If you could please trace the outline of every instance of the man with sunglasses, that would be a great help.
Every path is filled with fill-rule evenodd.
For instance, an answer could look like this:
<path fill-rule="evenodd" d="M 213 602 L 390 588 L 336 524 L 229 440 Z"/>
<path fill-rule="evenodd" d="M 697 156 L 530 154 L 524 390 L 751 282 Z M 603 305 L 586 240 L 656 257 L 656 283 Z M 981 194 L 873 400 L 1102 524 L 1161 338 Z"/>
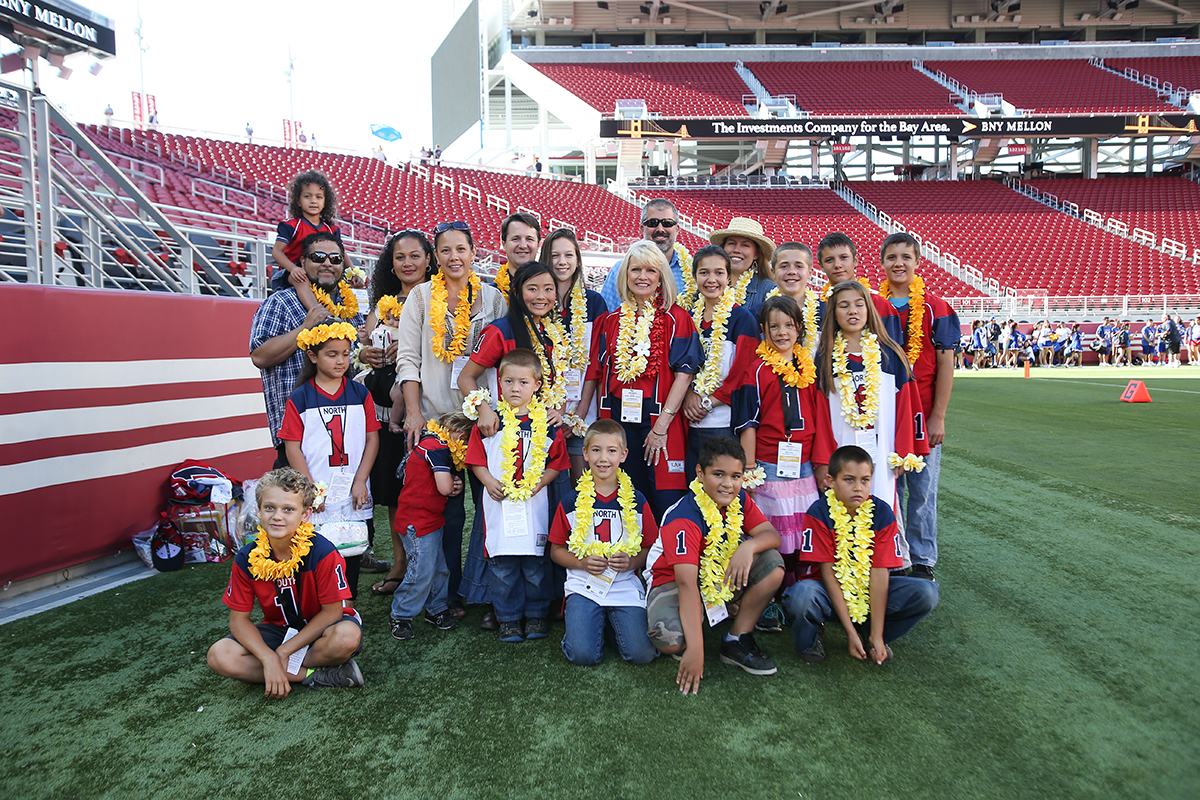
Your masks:
<path fill-rule="evenodd" d="M 664 198 L 656 198 L 648 202 L 643 209 L 641 233 L 643 238 L 653 241 L 667 258 L 676 282 L 676 286 L 682 288 L 684 284 L 682 267 L 675 246 L 678 233 L 678 211 L 671 201 Z M 609 273 L 600 292 L 610 311 L 618 309 L 621 303 L 617 288 L 617 270 L 615 266 Z"/>
<path fill-rule="evenodd" d="M 323 305 L 317 304 L 310 310 L 305 309 L 294 286 L 289 285 L 269 296 L 254 313 L 250 338 L 250 356 L 261 375 L 269 426 L 277 452 L 276 468 L 288 465 L 282 444 L 277 435 L 283 419 L 286 402 L 295 386 L 303 366 L 304 356 L 297 343 L 298 332 L 331 318 L 331 312 Z M 344 250 L 340 240 L 332 233 L 318 232 L 303 239 L 301 264 L 313 287 L 324 290 L 335 308 L 345 304 L 339 288 L 346 263 Z M 364 325 L 364 317 L 361 311 L 343 320 L 359 328 Z"/>

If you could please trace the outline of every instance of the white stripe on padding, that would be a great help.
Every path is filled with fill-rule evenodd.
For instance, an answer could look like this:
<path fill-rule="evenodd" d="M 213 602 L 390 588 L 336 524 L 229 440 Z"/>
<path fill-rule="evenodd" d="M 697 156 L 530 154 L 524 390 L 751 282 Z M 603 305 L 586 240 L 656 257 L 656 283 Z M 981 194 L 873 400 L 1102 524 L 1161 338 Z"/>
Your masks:
<path fill-rule="evenodd" d="M 145 470 L 175 466 L 187 459 L 210 460 L 231 454 L 259 450 L 274 450 L 266 426 L 259 428 L 151 444 L 123 449 L 63 456 L 16 464 L 0 466 L 0 496 L 74 482 L 134 473 Z"/>
<path fill-rule="evenodd" d="M 60 437 L 133 430 L 158 426 L 213 420 L 265 413 L 265 403 L 262 393 L 245 393 L 225 396 L 179 399 L 122 405 L 36 411 L 0 416 L 0 442 L 15 443 Z"/>
<path fill-rule="evenodd" d="M 185 359 L 99 362 L 45 362 L 0 364 L 0 394 L 71 389 L 88 389 L 221 381 L 261 377 L 259 372 L 247 356 L 230 358 Z"/>

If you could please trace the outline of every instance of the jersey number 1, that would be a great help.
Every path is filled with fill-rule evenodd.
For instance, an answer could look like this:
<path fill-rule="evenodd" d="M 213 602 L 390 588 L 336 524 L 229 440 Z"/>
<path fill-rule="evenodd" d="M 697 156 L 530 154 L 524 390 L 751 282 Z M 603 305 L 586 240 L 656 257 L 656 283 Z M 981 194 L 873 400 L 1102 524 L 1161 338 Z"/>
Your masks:
<path fill-rule="evenodd" d="M 339 467 L 348 465 L 348 456 L 345 450 L 342 415 L 338 414 L 333 416 L 326 422 L 325 426 L 331 441 L 331 447 L 329 461 L 329 467 Z"/>

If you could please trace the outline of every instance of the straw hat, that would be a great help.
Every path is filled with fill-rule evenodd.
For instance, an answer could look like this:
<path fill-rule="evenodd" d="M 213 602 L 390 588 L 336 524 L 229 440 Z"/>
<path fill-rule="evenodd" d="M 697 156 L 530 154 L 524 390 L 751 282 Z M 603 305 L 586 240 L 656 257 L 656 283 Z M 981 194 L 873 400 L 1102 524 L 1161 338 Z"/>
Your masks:
<path fill-rule="evenodd" d="M 760 264 L 768 264 L 775 248 L 774 242 L 766 237 L 762 225 L 758 222 L 746 217 L 733 217 L 728 228 L 714 231 L 709 235 L 710 243 L 721 246 L 728 237 L 736 236 L 754 240 L 760 249 Z"/>

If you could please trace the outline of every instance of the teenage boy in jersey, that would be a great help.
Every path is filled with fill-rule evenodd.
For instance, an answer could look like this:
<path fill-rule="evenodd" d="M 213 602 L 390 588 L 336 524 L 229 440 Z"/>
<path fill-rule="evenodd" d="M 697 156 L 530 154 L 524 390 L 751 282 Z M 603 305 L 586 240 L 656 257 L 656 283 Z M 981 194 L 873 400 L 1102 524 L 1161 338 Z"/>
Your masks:
<path fill-rule="evenodd" d="M 740 443 L 728 437 L 713 437 L 702 445 L 695 478 L 685 496 L 666 512 L 658 538 L 649 552 L 647 576 L 651 586 L 647 599 L 648 633 L 656 649 L 681 661 L 676 680 L 681 692 L 697 694 L 704 669 L 703 623 L 706 616 L 713 627 L 731 613 L 725 602 L 706 606 L 701 593 L 701 571 L 710 531 L 702 506 L 714 508 L 724 522 L 736 502 L 744 518 L 738 535 L 742 538 L 724 571 L 724 585 L 734 591 L 731 601 L 737 608 L 729 631 L 723 635 L 719 660 L 737 666 L 754 675 L 774 675 L 778 668 L 756 644 L 752 630 L 783 581 L 784 563 L 778 552 L 781 537 L 742 487 L 746 458 Z"/>
<path fill-rule="evenodd" d="M 827 658 L 821 637 L 825 621 L 836 616 L 847 635 L 849 655 L 861 661 L 869 659 L 880 666 L 894 655 L 888 643 L 906 634 L 938 604 L 938 584 L 922 579 L 889 574 L 889 569 L 901 565 L 896 518 L 886 502 L 870 494 L 874 465 L 866 451 L 852 444 L 838 448 L 830 458 L 828 481 L 830 489 L 809 509 L 804 519 L 805 534 L 801 547 L 810 561 L 819 564 L 819 578 L 815 573 L 789 587 L 783 597 L 783 604 L 793 622 L 793 647 L 804 661 L 818 664 Z M 868 499 L 872 503 L 870 524 L 871 540 L 866 619 L 854 622 L 836 566 L 843 566 L 837 552 L 837 519 L 830 507 L 839 506 L 845 510 L 850 528 L 845 535 L 852 536 Z M 865 648 L 859 625 L 869 630 Z M 852 542 L 849 558 L 854 558 L 856 548 Z"/>
<path fill-rule="evenodd" d="M 229 635 L 213 644 L 207 655 L 208 666 L 219 674 L 248 683 L 265 684 L 265 696 L 278 699 L 288 696 L 293 682 L 314 688 L 331 687 L 351 688 L 363 686 L 363 676 L 353 657 L 361 648 L 361 618 L 342 604 L 351 597 L 344 560 L 329 540 L 314 532 L 309 521 L 317 488 L 303 474 L 286 467 L 267 473 L 258 483 L 255 494 L 260 522 L 256 541 L 242 547 L 235 558 L 223 600 L 230 609 Z M 251 613 L 257 601 L 264 619 L 256 624 L 251 622 Z"/>
<path fill-rule="evenodd" d="M 881 264 L 887 281 L 889 300 L 902 321 L 902 338 L 897 340 L 909 356 L 923 411 L 917 418 L 927 429 L 930 453 L 925 459 L 925 470 L 905 472 L 897 480 L 897 490 L 905 493 L 904 517 L 912 564 L 911 576 L 934 580 L 933 568 L 937 560 L 937 495 L 946 413 L 953 383 L 955 350 L 958 346 L 960 324 L 956 313 L 944 300 L 927 290 L 922 290 L 923 298 L 920 331 L 909 330 L 914 312 L 910 300 L 920 257 L 920 243 L 908 233 L 898 232 L 886 237 L 881 248 Z M 911 355 L 915 350 L 914 337 L 919 337 L 920 345 L 919 354 L 914 362 Z"/>
<path fill-rule="evenodd" d="M 833 232 L 823 238 L 817 248 L 817 261 L 827 278 L 828 284 L 821 294 L 818 304 L 818 321 L 824 320 L 827 293 L 830 288 L 843 281 L 856 281 L 859 264 L 856 245 L 849 236 L 841 232 Z M 895 308 L 890 303 L 875 292 L 871 292 L 872 301 L 882 320 L 885 330 L 892 339 L 898 342 L 902 340 L 901 322 Z"/>

